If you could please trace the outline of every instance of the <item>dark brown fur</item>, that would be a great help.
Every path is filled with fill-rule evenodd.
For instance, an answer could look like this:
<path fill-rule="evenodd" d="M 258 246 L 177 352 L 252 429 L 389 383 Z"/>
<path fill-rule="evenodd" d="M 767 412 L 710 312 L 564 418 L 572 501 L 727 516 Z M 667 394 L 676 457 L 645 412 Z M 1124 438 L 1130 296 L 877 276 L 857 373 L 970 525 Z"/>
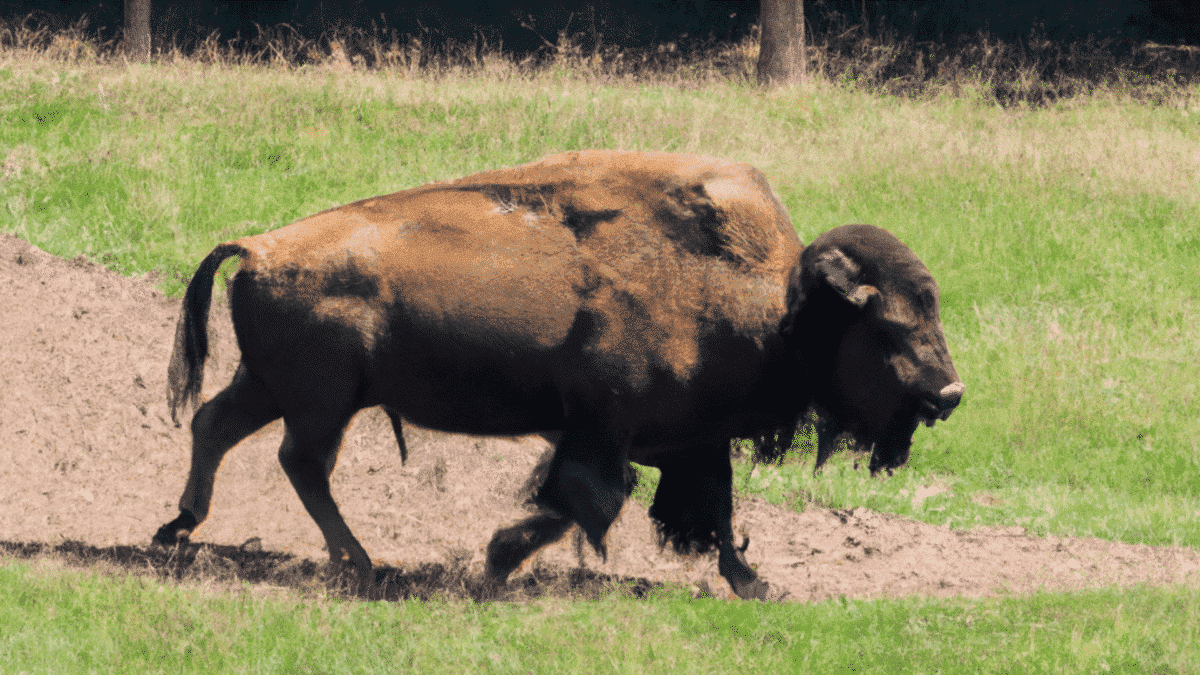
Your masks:
<path fill-rule="evenodd" d="M 338 513 L 327 485 L 344 427 L 359 409 L 379 404 L 388 410 L 400 441 L 400 417 L 431 428 L 478 434 L 561 433 L 536 494 L 536 515 L 497 532 L 488 548 L 488 573 L 500 582 L 535 550 L 578 522 L 598 551 L 628 492 L 629 461 L 658 466 L 663 473 L 651 512 L 673 543 L 718 548 L 720 571 L 742 597 L 762 597 L 767 590 L 733 542 L 730 441 L 754 438 L 765 459 L 781 455 L 810 403 L 878 450 L 871 469 L 903 463 L 895 431 L 935 413 L 943 416 L 958 402 L 938 393 L 957 380 L 936 321 L 936 288 L 923 265 L 890 234 L 869 226 L 837 228 L 804 252 L 785 210 L 760 173 L 746 165 L 684 155 L 585 151 L 356 202 L 264 234 L 220 245 L 202 262 L 185 295 L 170 372 L 171 410 L 197 399 L 207 346 L 204 332 L 213 275 L 222 259 L 238 254 L 242 266 L 230 286 L 230 304 L 243 361 L 229 387 L 199 408 L 193 419 L 192 469 L 177 517 L 154 536 L 165 545 L 187 536 L 207 514 L 216 467 L 226 450 L 273 418 L 286 421 L 280 463 L 324 534 L 334 562 L 349 562 L 366 578 L 371 562 Z M 884 325 L 892 331 L 893 315 L 911 318 L 911 338 L 935 342 L 942 351 L 884 349 L 871 337 Z M 933 305 L 912 302 L 932 287 Z"/>

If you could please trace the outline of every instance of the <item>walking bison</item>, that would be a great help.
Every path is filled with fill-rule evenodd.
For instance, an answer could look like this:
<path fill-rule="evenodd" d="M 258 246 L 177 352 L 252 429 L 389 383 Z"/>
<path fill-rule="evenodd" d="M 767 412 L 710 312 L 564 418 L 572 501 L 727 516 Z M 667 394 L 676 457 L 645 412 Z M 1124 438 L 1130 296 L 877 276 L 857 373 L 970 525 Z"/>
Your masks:
<path fill-rule="evenodd" d="M 689 155 L 583 151 L 368 199 L 331 209 L 279 229 L 219 245 L 204 259 L 186 290 L 169 371 L 171 412 L 198 399 L 207 351 L 206 325 L 215 270 L 234 254 L 242 263 L 228 290 L 241 361 L 230 385 L 195 411 L 192 461 L 178 517 L 158 530 L 154 540 L 167 546 L 187 537 L 208 513 L 216 468 L 232 445 L 281 416 L 286 428 L 278 459 L 324 536 L 332 559 L 369 579 L 371 560 L 345 523 L 330 493 L 329 479 L 347 422 L 362 408 L 382 404 L 399 430 L 401 416 L 423 427 L 481 435 L 543 434 L 558 441 L 530 517 L 496 532 L 487 548 L 487 574 L 499 584 L 530 555 L 577 523 L 601 555 L 606 532 L 626 500 L 629 461 L 659 467 L 662 475 L 650 513 L 660 524 L 663 540 L 683 549 L 718 550 L 719 571 L 741 597 L 764 597 L 767 589 L 733 541 L 730 442 L 750 438 L 761 458 L 777 458 L 789 448 L 798 422 L 811 405 L 863 444 L 874 443 L 871 472 L 905 463 L 916 425 L 946 418 L 964 394 L 938 323 L 938 287 L 922 262 L 892 235 L 868 224 L 840 226 L 803 248 L 782 205 L 760 172 L 748 165 Z"/>

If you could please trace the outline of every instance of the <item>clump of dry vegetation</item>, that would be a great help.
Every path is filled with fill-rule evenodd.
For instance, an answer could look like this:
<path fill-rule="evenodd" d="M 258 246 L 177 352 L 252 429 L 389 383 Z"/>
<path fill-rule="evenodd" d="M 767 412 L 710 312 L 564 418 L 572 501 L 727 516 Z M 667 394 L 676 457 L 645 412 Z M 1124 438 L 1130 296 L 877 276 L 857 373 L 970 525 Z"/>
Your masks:
<path fill-rule="evenodd" d="M 812 36 L 807 49 L 810 77 L 882 94 L 918 98 L 965 96 L 996 105 L 1041 107 L 1072 98 L 1106 93 L 1156 105 L 1189 106 L 1189 86 L 1200 82 L 1200 47 L 1090 38 L 1070 43 L 1053 42 L 1036 29 L 1025 39 L 1009 43 L 983 34 L 961 37 L 949 43 L 919 42 L 890 35 L 870 35 L 860 26 L 842 27 L 828 34 Z M 403 35 L 383 28 L 337 27 L 312 39 L 286 24 L 258 27 L 255 35 L 226 38 L 216 33 L 182 42 L 175 36 L 156 36 L 154 58 L 169 61 L 190 60 L 213 65 L 386 70 L 427 77 L 485 73 L 502 77 L 530 77 L 549 72 L 601 83 L 636 81 L 685 85 L 719 82 L 754 83 L 758 48 L 757 30 L 736 41 L 694 40 L 687 43 L 668 42 L 645 48 L 629 48 L 606 42 L 585 31 L 561 31 L 555 36 L 540 35 L 542 47 L 526 56 L 503 51 L 502 44 L 481 29 L 468 43 L 426 35 Z M 36 14 L 17 20 L 0 20 L 0 53 L 12 59 L 31 54 L 75 62 L 104 62 L 124 59 L 122 43 L 90 28 L 86 17 L 70 25 L 46 21 Z"/>

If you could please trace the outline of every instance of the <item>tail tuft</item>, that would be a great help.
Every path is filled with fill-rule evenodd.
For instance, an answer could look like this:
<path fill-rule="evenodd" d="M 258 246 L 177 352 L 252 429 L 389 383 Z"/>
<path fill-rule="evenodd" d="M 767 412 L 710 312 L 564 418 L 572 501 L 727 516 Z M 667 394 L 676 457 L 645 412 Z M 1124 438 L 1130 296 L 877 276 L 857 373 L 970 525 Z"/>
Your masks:
<path fill-rule="evenodd" d="M 176 328 L 175 342 L 168 369 L 168 394 L 167 399 L 173 422 L 178 426 L 177 412 L 179 408 L 194 405 L 198 401 L 203 381 L 203 368 L 208 355 L 208 343 L 207 324 L 215 273 L 225 259 L 233 255 L 245 256 L 247 252 L 245 248 L 235 242 L 218 245 L 201 263 L 186 290 Z"/>

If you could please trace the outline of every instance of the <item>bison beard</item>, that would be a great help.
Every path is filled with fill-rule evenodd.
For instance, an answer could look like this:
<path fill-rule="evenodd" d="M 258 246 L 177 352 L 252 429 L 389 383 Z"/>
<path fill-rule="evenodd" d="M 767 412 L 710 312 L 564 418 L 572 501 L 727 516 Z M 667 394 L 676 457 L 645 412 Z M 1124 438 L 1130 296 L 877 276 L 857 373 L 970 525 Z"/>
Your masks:
<path fill-rule="evenodd" d="M 184 296 L 169 373 L 171 411 L 198 399 L 207 351 L 206 328 L 214 273 L 225 258 L 238 255 L 242 266 L 229 286 L 230 308 L 243 358 L 229 386 L 198 408 L 192 420 L 192 464 L 176 518 L 160 528 L 153 540 L 169 546 L 187 538 L 208 516 L 216 471 L 226 451 L 273 419 L 286 422 L 278 458 L 304 505 L 323 532 L 333 565 L 352 567 L 367 585 L 373 579 L 371 559 L 346 525 L 330 492 L 329 480 L 347 424 L 362 407 L 384 406 L 400 441 L 401 418 L 427 428 L 482 435 L 542 434 L 556 444 L 537 483 L 533 515 L 496 532 L 487 548 L 487 574 L 499 584 L 538 549 L 578 524 L 603 556 L 605 535 L 632 488 L 630 461 L 662 469 L 650 515 L 659 522 L 662 540 L 681 551 L 718 551 L 718 570 L 741 598 L 765 598 L 767 590 L 733 539 L 731 441 L 750 438 L 758 460 L 778 460 L 791 446 L 797 425 L 811 405 L 820 409 L 827 425 L 876 448 L 871 472 L 904 464 L 916 423 L 947 417 L 963 395 L 937 319 L 937 287 L 924 264 L 891 234 L 869 225 L 839 226 L 803 249 L 786 211 L 760 172 L 747 165 L 685 155 L 584 151 L 365 200 L 319 213 L 278 230 L 221 244 L 201 263 Z"/>

